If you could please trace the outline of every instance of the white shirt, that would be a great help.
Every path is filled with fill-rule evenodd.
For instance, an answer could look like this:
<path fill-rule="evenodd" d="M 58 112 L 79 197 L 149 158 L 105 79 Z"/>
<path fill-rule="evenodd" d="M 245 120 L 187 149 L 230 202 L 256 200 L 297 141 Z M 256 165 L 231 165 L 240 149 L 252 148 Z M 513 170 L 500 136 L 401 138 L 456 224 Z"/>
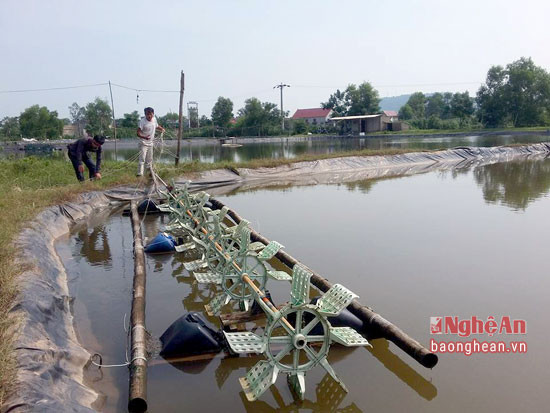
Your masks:
<path fill-rule="evenodd" d="M 145 146 L 153 146 L 153 142 L 156 129 L 158 127 L 158 123 L 155 115 L 152 119 L 151 121 L 147 121 L 146 117 L 142 117 L 139 124 L 139 128 L 141 129 L 141 134 L 148 137 L 149 139 L 140 138 L 141 144 Z"/>

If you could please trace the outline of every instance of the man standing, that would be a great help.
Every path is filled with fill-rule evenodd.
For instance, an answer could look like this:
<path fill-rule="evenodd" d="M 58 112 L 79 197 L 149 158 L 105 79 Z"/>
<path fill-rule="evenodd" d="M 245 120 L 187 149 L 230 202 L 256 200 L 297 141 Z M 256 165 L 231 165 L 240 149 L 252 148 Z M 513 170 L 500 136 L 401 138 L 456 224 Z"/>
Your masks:
<path fill-rule="evenodd" d="M 145 117 L 141 118 L 137 131 L 137 135 L 140 139 L 140 152 L 137 176 L 142 176 L 144 172 L 144 165 L 150 170 L 153 158 L 153 147 L 155 131 L 158 130 L 164 133 L 165 129 L 159 125 L 154 113 L 154 109 L 150 107 L 144 108 Z"/>
<path fill-rule="evenodd" d="M 94 138 L 82 138 L 67 146 L 69 159 L 71 160 L 77 179 L 81 182 L 85 181 L 83 176 L 84 168 L 83 163 L 86 165 L 89 171 L 89 179 L 101 179 L 100 171 L 102 155 L 102 146 L 105 141 L 105 137 L 100 135 L 95 135 Z M 88 152 L 96 152 L 96 164 L 93 163 L 88 154 Z"/>

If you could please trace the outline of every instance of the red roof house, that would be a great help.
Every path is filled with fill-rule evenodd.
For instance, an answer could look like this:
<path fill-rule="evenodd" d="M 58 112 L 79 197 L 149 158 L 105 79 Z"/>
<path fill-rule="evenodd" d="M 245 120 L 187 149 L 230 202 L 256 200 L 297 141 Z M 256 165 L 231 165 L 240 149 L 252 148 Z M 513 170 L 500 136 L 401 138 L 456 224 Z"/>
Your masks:
<path fill-rule="evenodd" d="M 329 118 L 332 113 L 332 109 L 314 108 L 308 109 L 298 109 L 292 117 L 293 120 L 301 119 L 305 120 L 309 124 L 314 124 L 312 125 L 321 124 L 325 124 Z"/>

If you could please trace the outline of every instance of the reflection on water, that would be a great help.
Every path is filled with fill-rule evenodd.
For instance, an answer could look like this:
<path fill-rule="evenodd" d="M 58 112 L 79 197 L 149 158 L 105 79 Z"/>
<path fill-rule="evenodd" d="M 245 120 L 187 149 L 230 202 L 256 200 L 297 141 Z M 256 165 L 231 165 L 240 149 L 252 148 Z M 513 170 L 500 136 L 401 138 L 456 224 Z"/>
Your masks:
<path fill-rule="evenodd" d="M 392 136 L 361 138 L 338 137 L 326 138 L 312 138 L 305 140 L 282 139 L 277 141 L 266 140 L 262 142 L 244 142 L 243 146 L 236 148 L 224 147 L 216 142 L 197 141 L 193 143 L 187 140 L 182 141 L 180 156 L 181 161 L 197 161 L 206 162 L 233 161 L 237 162 L 255 159 L 291 159 L 304 154 L 326 154 L 367 149 L 400 149 L 423 150 L 445 149 L 462 146 L 468 146 L 489 147 L 512 144 L 544 142 L 550 139 L 548 134 L 517 134 L 519 135 L 448 136 L 404 137 Z M 137 159 L 138 149 L 136 140 L 121 140 L 118 145 L 115 158 L 114 142 L 109 142 L 103 146 L 104 159 L 125 161 Z M 155 149 L 155 158 L 162 162 L 173 163 L 175 157 L 177 141 L 166 140 L 161 150 Z M 0 150 L 0 159 L 10 156 L 26 156 L 34 154 L 42 156 L 64 157 L 65 145 L 58 145 L 62 150 L 49 153 L 36 153 L 8 150 L 4 151 Z"/>
<path fill-rule="evenodd" d="M 521 210 L 525 210 L 530 203 L 537 199 L 546 195 L 550 190 L 550 158 L 544 161 L 528 162 L 517 161 L 501 163 L 486 166 L 482 168 L 475 168 L 474 173 L 475 180 L 482 188 L 485 201 L 489 203 L 501 203 L 515 209 Z"/>
<path fill-rule="evenodd" d="M 225 147 L 216 142 L 182 140 L 180 158 L 181 162 L 192 161 L 210 162 L 229 161 L 239 162 L 257 159 L 291 159 L 304 154 L 317 154 L 322 155 L 337 152 L 343 152 L 367 149 L 397 149 L 426 150 L 445 149 L 463 146 L 489 147 L 514 144 L 525 144 L 550 141 L 548 134 L 489 135 L 405 137 L 391 136 L 362 138 L 332 137 L 311 138 L 307 140 L 294 140 L 290 138 L 285 138 L 275 141 L 244 142 L 243 146 L 237 148 Z M 119 142 L 115 156 L 114 142 L 109 142 L 103 146 L 103 159 L 124 161 L 128 160 L 137 161 L 138 151 L 138 141 L 128 139 Z M 173 140 L 165 140 L 162 149 L 155 148 L 155 162 L 174 163 L 177 142 Z M 0 159 L 10 156 L 18 157 L 31 155 L 42 156 L 65 157 L 65 145 L 56 145 L 63 150 L 44 153 L 17 151 L 0 151 Z"/>
<path fill-rule="evenodd" d="M 247 402 L 238 381 L 262 356 L 230 357 L 221 353 L 208 360 L 169 363 L 159 358 L 151 360 L 148 375 L 148 399 L 152 411 L 325 411 L 336 412 L 387 411 L 393 412 L 490 411 L 544 411 L 550 400 L 547 390 L 548 367 L 547 346 L 550 336 L 545 315 L 550 309 L 547 294 L 550 284 L 546 268 L 539 264 L 550 242 L 550 224 L 546 218 L 550 202 L 550 158 L 489 165 L 481 167 L 341 185 L 289 187 L 282 191 L 258 189 L 252 192 L 235 192 L 218 198 L 252 222 L 254 227 L 267 237 L 285 244 L 287 251 L 330 280 L 344 284 L 360 296 L 360 301 L 369 305 L 424 344 L 429 344 L 429 317 L 436 315 L 456 315 L 462 318 L 508 315 L 528 320 L 527 355 L 476 355 L 442 354 L 434 371 L 424 369 L 385 339 L 372 340 L 373 349 L 331 347 L 328 360 L 350 391 L 346 394 L 320 367 L 307 372 L 306 401 L 295 402 L 282 376 L 258 402 Z M 71 280 L 70 291 L 75 297 L 75 318 L 78 335 L 90 353 L 101 352 L 105 364 L 124 361 L 125 344 L 124 313 L 129 314 L 133 271 L 131 224 L 129 218 L 117 214 L 78 230 L 71 238 L 56 244 Z M 197 257 L 192 253 L 147 257 L 147 328 L 157 338 L 186 311 L 200 311 L 219 292 L 213 285 L 199 285 L 182 264 Z M 124 411 L 127 401 L 128 369 L 103 369 L 102 374 L 86 377 L 103 396 L 103 412 Z M 143 220 L 144 235 L 151 240 L 167 218 L 157 216 Z M 269 282 L 268 287 L 277 305 L 288 299 L 288 284 Z"/>
<path fill-rule="evenodd" d="M 107 268 L 111 268 L 111 253 L 108 240 L 107 231 L 104 225 L 99 225 L 90 229 L 84 228 L 77 233 L 77 245 L 80 245 L 79 257 L 83 257 L 90 265 L 103 265 Z"/>
<path fill-rule="evenodd" d="M 385 339 L 382 338 L 371 340 L 372 348 L 367 348 L 368 351 L 375 357 L 390 371 L 411 388 L 416 391 L 418 395 L 429 401 L 433 399 L 437 396 L 437 389 L 434 384 L 427 380 L 395 354 L 389 350 L 389 342 Z"/>

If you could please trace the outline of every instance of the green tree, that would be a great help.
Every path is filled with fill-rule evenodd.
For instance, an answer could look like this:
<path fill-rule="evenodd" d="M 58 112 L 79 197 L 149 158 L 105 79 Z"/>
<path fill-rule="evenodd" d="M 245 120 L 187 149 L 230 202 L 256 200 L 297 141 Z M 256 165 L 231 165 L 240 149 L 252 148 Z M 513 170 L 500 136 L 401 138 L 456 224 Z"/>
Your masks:
<path fill-rule="evenodd" d="M 163 116 L 158 118 L 160 125 L 166 128 L 175 129 L 177 129 L 179 125 L 179 113 L 169 112 Z M 188 125 L 188 121 L 186 117 L 182 115 L 182 123 L 184 128 Z"/>
<path fill-rule="evenodd" d="M 332 109 L 336 116 L 362 115 L 372 113 L 376 113 L 380 111 L 380 98 L 377 90 L 373 88 L 371 84 L 367 82 L 363 82 L 358 87 L 354 84 L 350 84 L 343 93 L 339 90 L 330 96 L 327 102 L 321 103 L 322 107 L 326 109 Z"/>
<path fill-rule="evenodd" d="M 550 111 L 550 74 L 542 68 L 535 65 L 531 59 L 522 57 L 518 60 L 509 64 L 504 68 L 500 66 L 492 66 L 488 71 L 485 84 L 481 86 L 477 93 L 478 117 L 483 124 L 490 127 L 503 126 L 509 123 L 516 127 L 548 124 Z"/>
<path fill-rule="evenodd" d="M 425 118 L 425 111 L 427 100 L 425 95 L 421 92 L 415 92 L 408 98 L 407 104 L 411 107 L 413 114 L 413 118 L 420 119 Z"/>
<path fill-rule="evenodd" d="M 220 96 L 214 106 L 211 115 L 214 125 L 224 128 L 228 126 L 230 122 L 233 117 L 233 102 L 229 98 L 225 98 Z"/>
<path fill-rule="evenodd" d="M 481 86 L 477 93 L 476 99 L 478 107 L 478 115 L 481 121 L 485 126 L 494 127 L 504 125 L 507 119 L 508 113 L 506 102 L 504 97 L 504 93 L 506 81 L 506 72 L 502 66 L 492 66 L 488 71 L 485 84 Z"/>
<path fill-rule="evenodd" d="M 133 128 L 137 129 L 140 119 L 139 113 L 136 111 L 134 111 L 130 113 L 125 113 L 122 118 L 120 124 L 121 127 Z"/>
<path fill-rule="evenodd" d="M 444 97 L 442 93 L 437 92 L 426 98 L 427 102 L 425 112 L 425 116 L 428 118 L 435 116 L 442 119 L 445 106 L 445 102 Z"/>
<path fill-rule="evenodd" d="M 346 91 L 342 92 L 338 89 L 334 94 L 331 94 L 327 102 L 322 102 L 321 104 L 322 108 L 327 109 L 333 109 L 333 116 L 346 116 L 348 108 L 345 101 Z"/>
<path fill-rule="evenodd" d="M 447 92 L 443 93 L 443 100 L 444 104 L 441 116 L 442 119 L 450 119 L 452 116 L 451 103 L 453 98 L 453 94 L 450 92 Z"/>
<path fill-rule="evenodd" d="M 473 115 L 474 111 L 474 100 L 469 96 L 469 92 L 467 91 L 461 93 L 455 93 L 452 98 L 451 103 L 451 112 L 453 116 L 462 119 L 468 118 Z"/>
<path fill-rule="evenodd" d="M 75 101 L 69 108 L 71 123 L 77 127 L 77 136 L 82 138 L 86 120 L 86 110 L 84 107 L 80 107 Z"/>
<path fill-rule="evenodd" d="M 34 105 L 24 110 L 19 117 L 20 130 L 23 137 L 42 139 L 48 138 L 48 139 L 61 137 L 63 128 L 63 122 L 59 119 L 56 111 L 50 111 L 45 107 L 41 107 L 38 105 Z"/>
<path fill-rule="evenodd" d="M 531 58 L 522 58 L 512 63 L 507 65 L 507 70 L 508 80 L 504 94 L 513 125 L 516 127 L 527 126 L 533 126 L 545 124 L 547 120 L 547 116 L 550 112 L 550 74 L 542 68 L 535 65 Z"/>
<path fill-rule="evenodd" d="M 404 120 L 408 120 L 413 118 L 414 114 L 414 113 L 410 105 L 406 104 L 400 108 L 398 115 L 399 119 Z"/>
<path fill-rule="evenodd" d="M 89 135 L 103 134 L 104 135 L 108 134 L 111 126 L 111 109 L 107 101 L 97 97 L 94 101 L 87 104 L 85 109 L 86 113 L 86 129 Z"/>
<path fill-rule="evenodd" d="M 357 87 L 354 85 L 349 85 L 346 91 L 346 99 L 349 104 L 349 108 L 346 115 L 363 115 L 376 113 L 380 111 L 380 105 L 379 107 L 380 99 L 377 90 L 372 87 L 369 82 L 364 82 Z"/>
<path fill-rule="evenodd" d="M 202 115 L 200 118 L 200 125 L 201 127 L 206 126 L 211 126 L 212 124 L 212 120 L 207 117 L 205 116 L 207 115 Z"/>
<path fill-rule="evenodd" d="M 243 108 L 239 109 L 238 113 L 241 119 L 240 123 L 245 130 L 244 134 L 255 135 L 269 134 L 271 129 L 277 129 L 280 121 L 280 112 L 278 109 L 276 104 L 269 102 L 262 102 L 258 99 L 253 97 L 246 100 Z"/>
<path fill-rule="evenodd" d="M 308 132 L 308 125 L 305 121 L 304 119 L 298 119 L 294 121 L 293 122 L 293 133 L 296 134 L 304 134 Z"/>
<path fill-rule="evenodd" d="M 20 138 L 20 134 L 19 117 L 4 117 L 0 123 L 0 134 L 6 137 L 11 140 L 14 140 Z"/>

